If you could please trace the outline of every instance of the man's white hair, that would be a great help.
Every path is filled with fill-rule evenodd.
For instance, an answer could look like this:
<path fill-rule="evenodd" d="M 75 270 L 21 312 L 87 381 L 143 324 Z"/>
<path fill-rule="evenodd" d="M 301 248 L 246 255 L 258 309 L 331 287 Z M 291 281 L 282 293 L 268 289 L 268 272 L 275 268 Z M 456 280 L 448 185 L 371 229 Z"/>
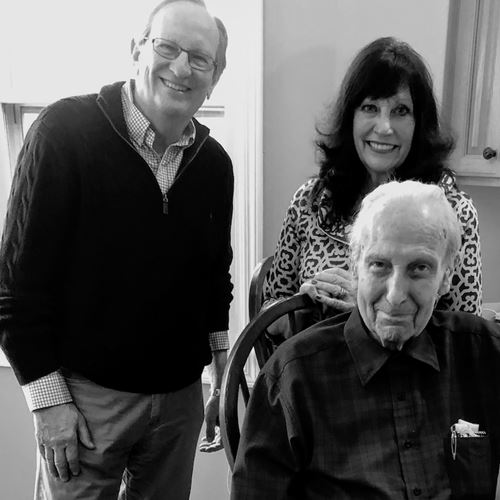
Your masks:
<path fill-rule="evenodd" d="M 364 245 L 367 241 L 373 229 L 375 218 L 385 209 L 392 206 L 397 207 L 413 207 L 424 216 L 422 222 L 425 228 L 434 232 L 436 236 L 443 238 L 446 242 L 446 252 L 444 260 L 445 267 L 453 270 L 455 265 L 461 243 L 461 229 L 454 210 L 448 201 L 443 190 L 437 185 L 408 180 L 403 182 L 393 181 L 380 185 L 363 199 L 360 209 L 354 221 L 350 235 L 350 241 L 352 268 L 357 275 L 357 265 Z"/>

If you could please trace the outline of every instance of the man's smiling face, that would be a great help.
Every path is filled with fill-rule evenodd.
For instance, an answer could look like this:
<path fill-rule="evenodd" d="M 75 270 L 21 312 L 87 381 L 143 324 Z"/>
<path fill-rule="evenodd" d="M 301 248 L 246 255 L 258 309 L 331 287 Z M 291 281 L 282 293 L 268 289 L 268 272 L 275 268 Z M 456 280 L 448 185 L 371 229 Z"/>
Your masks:
<path fill-rule="evenodd" d="M 171 118 L 190 119 L 200 107 L 215 84 L 213 78 L 215 70 L 203 71 L 194 69 L 189 65 L 188 54 L 183 50 L 175 60 L 167 60 L 154 51 L 152 40 L 159 38 L 170 40 L 186 50 L 202 53 L 215 60 L 219 37 L 217 27 L 213 19 L 203 7 L 190 2 L 178 1 L 167 5 L 157 13 L 152 23 L 150 33 L 146 39 L 135 43 L 132 53 L 136 70 L 135 89 L 136 104 L 147 117 L 160 113 Z"/>
<path fill-rule="evenodd" d="M 392 97 L 374 99 L 369 97 L 365 98 L 354 113 L 353 126 L 353 138 L 356 150 L 360 159 L 367 170 L 375 186 L 387 180 L 391 173 L 404 162 L 410 151 L 415 127 L 415 123 L 412 97 L 407 87 L 402 87 Z"/>

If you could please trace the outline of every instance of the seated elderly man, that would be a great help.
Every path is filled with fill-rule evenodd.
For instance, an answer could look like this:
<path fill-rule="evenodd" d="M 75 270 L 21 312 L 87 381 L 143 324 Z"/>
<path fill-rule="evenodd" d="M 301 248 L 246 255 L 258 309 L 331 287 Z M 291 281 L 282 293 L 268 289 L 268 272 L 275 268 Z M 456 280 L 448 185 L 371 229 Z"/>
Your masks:
<path fill-rule="evenodd" d="M 439 187 L 407 181 L 388 183 L 379 187 L 366 197 L 352 229 L 351 248 L 358 306 L 351 312 L 326 320 L 285 342 L 265 366 L 257 379 L 245 419 L 233 477 L 231 498 L 235 500 L 324 499 L 467 499 L 494 498 L 500 451 L 500 329 L 493 323 L 467 313 L 433 311 L 440 296 L 448 291 L 460 240 L 460 230 L 454 213 Z"/>

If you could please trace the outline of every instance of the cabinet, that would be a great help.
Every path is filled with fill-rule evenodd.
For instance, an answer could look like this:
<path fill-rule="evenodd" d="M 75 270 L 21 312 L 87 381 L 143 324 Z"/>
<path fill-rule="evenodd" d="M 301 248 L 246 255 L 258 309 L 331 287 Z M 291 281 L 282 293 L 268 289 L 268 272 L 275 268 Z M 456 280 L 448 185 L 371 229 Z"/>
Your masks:
<path fill-rule="evenodd" d="M 500 0 L 455 0 L 450 3 L 450 8 L 443 102 L 443 116 L 445 123 L 451 124 L 457 140 L 456 146 L 451 165 L 458 175 L 460 183 L 491 186 L 500 186 L 500 25 Z"/>

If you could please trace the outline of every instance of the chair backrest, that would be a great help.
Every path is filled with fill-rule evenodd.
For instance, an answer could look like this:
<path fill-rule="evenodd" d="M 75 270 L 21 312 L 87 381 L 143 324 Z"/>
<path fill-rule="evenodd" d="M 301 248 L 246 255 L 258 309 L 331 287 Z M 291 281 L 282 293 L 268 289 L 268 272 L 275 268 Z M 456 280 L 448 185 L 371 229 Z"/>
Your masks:
<path fill-rule="evenodd" d="M 278 319 L 287 314 L 292 334 L 294 335 L 312 324 L 304 321 L 305 313 L 312 318 L 318 311 L 318 306 L 314 304 L 308 296 L 298 295 L 277 303 L 262 311 L 250 322 L 240 335 L 231 350 L 222 382 L 220 406 L 220 424 L 222 438 L 226 455 L 231 469 L 233 468 L 240 437 L 240 421 L 238 413 L 238 406 L 240 390 L 243 398 L 245 408 L 249 398 L 249 392 L 244 371 L 244 367 L 252 349 L 260 345 L 262 337 L 266 336 L 266 329 Z M 263 360 L 258 360 L 261 369 Z"/>
<path fill-rule="evenodd" d="M 252 320 L 259 312 L 263 303 L 263 287 L 265 278 L 272 265 L 273 259 L 272 255 L 262 259 L 262 260 L 258 262 L 253 272 L 250 284 L 249 293 L 249 319 Z"/>

